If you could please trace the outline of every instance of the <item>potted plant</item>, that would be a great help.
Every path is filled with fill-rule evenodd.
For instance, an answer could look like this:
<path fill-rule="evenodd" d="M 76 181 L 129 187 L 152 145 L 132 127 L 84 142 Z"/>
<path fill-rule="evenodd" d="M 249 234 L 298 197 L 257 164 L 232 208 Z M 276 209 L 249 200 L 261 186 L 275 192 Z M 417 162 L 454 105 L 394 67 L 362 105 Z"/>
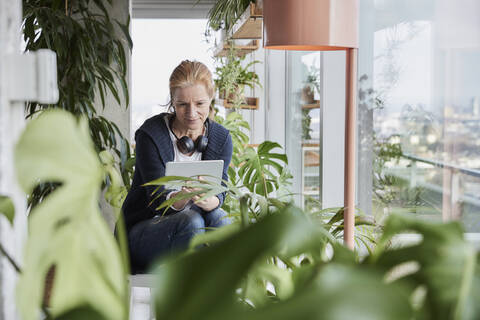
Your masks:
<path fill-rule="evenodd" d="M 242 64 L 246 56 L 240 57 L 235 54 L 235 50 L 232 45 L 232 48 L 226 57 L 219 58 L 218 61 L 220 62 L 219 66 L 215 68 L 215 84 L 218 90 L 220 100 L 221 99 L 225 99 L 228 103 L 238 107 L 243 104 L 252 105 L 249 102 L 257 98 L 246 98 L 244 94 L 245 85 L 253 90 L 257 86 L 261 88 L 261 86 L 258 75 L 253 71 L 249 71 L 250 67 L 260 62 L 256 60 L 249 63 L 244 66 Z"/>
<path fill-rule="evenodd" d="M 320 94 L 320 73 L 319 69 L 314 66 L 313 66 L 309 68 L 307 77 L 304 83 L 304 87 L 302 89 L 302 99 L 305 103 L 310 104 L 319 102 L 317 101 L 319 100 L 315 100 L 315 94 L 316 92 L 319 96 Z"/>
<path fill-rule="evenodd" d="M 228 32 L 246 9 L 252 3 L 256 3 L 256 0 L 217 0 L 208 14 L 208 27 L 215 31 L 220 29 L 224 29 Z M 200 0 L 197 1 L 197 3 L 201 1 Z"/>
<path fill-rule="evenodd" d="M 129 95 L 127 81 L 127 57 L 126 52 L 131 50 L 132 42 L 129 32 L 129 18 L 123 23 L 109 16 L 108 10 L 112 10 L 111 1 L 101 0 L 91 1 L 87 0 L 71 1 L 57 1 L 41 0 L 39 1 L 24 1 L 22 31 L 25 44 L 25 51 L 33 51 L 46 48 L 53 50 L 57 56 L 59 99 L 57 104 L 42 104 L 35 102 L 28 102 L 26 106 L 26 118 L 32 118 L 43 110 L 56 109 L 66 110 L 79 117 L 84 115 L 88 119 L 90 133 L 97 151 L 108 149 L 112 150 L 120 161 L 124 183 L 128 185 L 131 177 L 127 167 L 131 154 L 129 143 L 115 123 L 102 116 L 98 109 L 99 104 L 104 109 L 108 103 L 108 96 L 113 97 L 119 108 L 123 105 L 128 108 Z M 53 181 L 46 181 L 36 187 L 28 199 L 29 207 L 34 208 L 45 197 L 60 185 Z M 121 34 L 113 31 L 117 26 Z"/>

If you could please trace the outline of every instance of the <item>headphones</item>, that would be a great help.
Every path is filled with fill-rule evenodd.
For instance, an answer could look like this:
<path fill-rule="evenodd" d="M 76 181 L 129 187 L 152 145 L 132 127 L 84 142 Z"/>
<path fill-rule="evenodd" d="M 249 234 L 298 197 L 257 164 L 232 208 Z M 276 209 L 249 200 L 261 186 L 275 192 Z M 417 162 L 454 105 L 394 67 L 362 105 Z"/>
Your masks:
<path fill-rule="evenodd" d="M 175 117 L 173 115 L 169 120 L 169 126 L 170 130 L 177 140 L 176 143 L 178 150 L 183 154 L 188 154 L 194 151 L 203 152 L 206 150 L 208 143 L 208 120 L 204 122 L 205 128 L 205 135 L 201 135 L 197 138 L 195 142 L 188 136 L 184 136 L 180 138 L 177 137 L 172 128 L 173 121 Z"/>

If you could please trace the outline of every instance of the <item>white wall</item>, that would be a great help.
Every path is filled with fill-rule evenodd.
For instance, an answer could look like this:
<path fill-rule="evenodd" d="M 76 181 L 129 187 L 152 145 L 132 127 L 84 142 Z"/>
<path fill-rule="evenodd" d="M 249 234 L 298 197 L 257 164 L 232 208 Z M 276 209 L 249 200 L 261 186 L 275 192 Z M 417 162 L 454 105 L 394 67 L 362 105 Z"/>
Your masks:
<path fill-rule="evenodd" d="M 285 134 L 285 120 L 286 92 L 286 55 L 285 51 L 275 50 L 266 50 L 265 75 L 265 110 L 266 114 L 265 119 L 265 139 L 276 142 L 285 147 L 286 141 Z"/>
<path fill-rule="evenodd" d="M 345 65 L 346 57 L 344 51 L 328 51 L 322 53 L 322 58 L 321 67 L 323 71 L 321 75 L 322 90 L 321 105 L 321 132 L 322 164 L 323 162 L 322 175 L 321 196 L 323 208 L 338 207 L 343 207 L 344 201 L 344 155 L 345 123 Z"/>
<path fill-rule="evenodd" d="M 267 111 L 266 108 L 267 104 L 265 98 L 265 87 L 261 88 L 257 87 L 253 90 L 246 88 L 246 92 L 248 96 L 259 97 L 259 110 L 243 110 L 242 113 L 244 117 L 249 123 L 252 130 L 250 139 L 252 144 L 259 144 L 265 141 L 265 124 Z M 248 63 L 252 61 L 259 61 L 259 63 L 253 65 L 251 70 L 257 73 L 260 79 L 260 83 L 265 84 L 265 50 L 261 46 L 259 49 L 248 55 L 245 62 Z"/>

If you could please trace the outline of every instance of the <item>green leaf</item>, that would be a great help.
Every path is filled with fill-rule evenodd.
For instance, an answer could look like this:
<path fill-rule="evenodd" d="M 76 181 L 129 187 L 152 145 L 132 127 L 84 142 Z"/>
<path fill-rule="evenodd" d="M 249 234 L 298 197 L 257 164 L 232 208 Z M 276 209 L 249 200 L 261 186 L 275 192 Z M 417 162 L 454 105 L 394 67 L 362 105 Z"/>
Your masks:
<path fill-rule="evenodd" d="M 293 319 L 317 319 L 334 320 L 355 319 L 382 320 L 387 319 L 396 320 L 411 319 L 413 314 L 406 290 L 398 285 L 386 285 L 380 275 L 371 271 L 343 265 L 332 263 L 322 268 L 317 274 L 310 270 L 305 276 L 309 277 L 309 284 L 300 287 L 292 298 L 249 312 L 227 314 L 229 319 L 247 319 L 251 320 L 270 319 L 288 320 Z"/>
<path fill-rule="evenodd" d="M 480 297 L 478 288 L 474 285 L 479 283 L 480 273 L 478 269 L 478 254 L 471 244 L 464 240 L 463 230 L 458 222 L 453 222 L 444 224 L 424 221 L 407 216 L 391 215 L 386 223 L 383 234 L 372 257 L 368 261 L 386 270 L 391 270 L 401 264 L 414 261 L 419 264 L 419 269 L 396 281 L 408 283 L 412 286 L 424 286 L 427 290 L 426 303 L 423 307 L 430 316 L 435 319 L 476 319 L 480 313 Z M 423 240 L 418 244 L 407 247 L 385 250 L 394 235 L 411 231 L 422 234 Z"/>
<path fill-rule="evenodd" d="M 239 224 L 230 224 L 214 230 L 206 230 L 210 232 L 199 233 L 194 236 L 190 242 L 189 246 L 190 250 L 194 250 L 196 248 L 201 245 L 212 245 L 220 241 L 225 239 L 235 233 L 239 230 Z"/>
<path fill-rule="evenodd" d="M 297 210 L 290 207 L 282 212 L 269 216 L 208 248 L 163 263 L 157 270 L 159 272 L 156 295 L 156 318 L 187 319 L 325 319 L 411 319 L 413 314 L 409 299 L 408 290 L 397 284 L 386 284 L 383 279 L 383 275 L 368 266 L 354 266 L 355 261 L 352 251 L 334 244 L 334 250 L 340 254 L 328 265 L 313 265 L 309 267 L 301 267 L 301 273 L 297 272 L 292 273 L 275 265 L 264 263 L 267 256 L 280 254 L 285 257 L 293 257 L 301 253 L 316 252 L 324 246 L 325 234 L 315 227 Z M 242 284 L 242 279 L 247 279 L 246 286 L 240 290 L 240 294 L 255 304 L 255 309 L 240 307 L 236 302 L 235 293 Z M 261 284 L 265 281 L 270 281 L 274 287 L 276 298 L 273 304 L 261 295 L 269 295 Z M 215 301 L 215 308 L 211 307 L 210 301 Z"/>
<path fill-rule="evenodd" d="M 231 308 L 236 309 L 234 302 L 234 293 L 237 286 L 257 260 L 265 257 L 269 254 L 280 248 L 300 246 L 303 242 L 312 240 L 312 231 L 307 220 L 299 216 L 294 215 L 294 209 L 290 208 L 282 213 L 272 215 L 215 245 L 164 263 L 157 269 L 158 273 L 156 296 L 156 319 L 214 319 L 221 314 Z M 210 301 L 216 301 L 213 309 Z M 224 318 L 229 313 L 223 313 Z"/>
<path fill-rule="evenodd" d="M 55 320 L 86 320 L 84 319 L 93 320 L 107 320 L 107 318 L 105 318 L 103 314 L 94 309 L 89 306 L 80 306 L 66 312 L 56 317 L 55 316 Z"/>
<path fill-rule="evenodd" d="M 131 51 L 133 47 L 133 42 L 130 36 L 129 30 L 128 27 L 128 23 L 124 25 L 125 24 L 120 23 L 118 20 L 114 20 L 121 29 L 126 39 L 128 44 L 128 47 Z M 130 21 L 130 18 L 129 19 Z"/>
<path fill-rule="evenodd" d="M 7 218 L 11 225 L 13 225 L 14 218 L 15 212 L 13 201 L 8 197 L 6 196 L 0 195 L 0 214 L 2 214 Z"/>
<path fill-rule="evenodd" d="M 52 265 L 56 265 L 55 280 L 50 302 L 51 313 L 54 317 L 80 306 L 88 306 L 96 310 L 107 319 L 126 319 L 128 314 L 128 297 L 126 278 L 119 250 L 111 233 L 99 210 L 98 199 L 104 174 L 90 138 L 87 124 L 84 119 L 78 123 L 72 115 L 64 111 L 57 110 L 45 112 L 30 122 L 21 136 L 15 150 L 16 171 L 19 182 L 24 191 L 29 192 L 40 182 L 58 181 L 63 184 L 33 209 L 29 222 L 29 235 L 26 245 L 23 271 L 18 282 L 17 295 L 18 307 L 24 320 L 37 319 L 42 302 L 46 273 Z"/>

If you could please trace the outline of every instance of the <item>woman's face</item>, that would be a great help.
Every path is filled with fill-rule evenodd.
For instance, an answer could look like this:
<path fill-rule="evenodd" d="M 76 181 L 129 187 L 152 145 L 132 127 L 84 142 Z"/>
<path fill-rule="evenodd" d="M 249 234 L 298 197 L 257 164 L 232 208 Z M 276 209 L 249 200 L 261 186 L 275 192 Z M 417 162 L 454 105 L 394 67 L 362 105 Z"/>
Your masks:
<path fill-rule="evenodd" d="M 173 103 L 175 109 L 176 117 L 175 121 L 177 126 L 179 126 L 181 130 L 203 130 L 203 124 L 206 120 L 209 114 L 209 109 L 211 102 L 211 100 L 207 92 L 205 85 L 201 84 L 195 84 L 195 85 L 183 88 L 178 88 L 174 90 Z"/>

